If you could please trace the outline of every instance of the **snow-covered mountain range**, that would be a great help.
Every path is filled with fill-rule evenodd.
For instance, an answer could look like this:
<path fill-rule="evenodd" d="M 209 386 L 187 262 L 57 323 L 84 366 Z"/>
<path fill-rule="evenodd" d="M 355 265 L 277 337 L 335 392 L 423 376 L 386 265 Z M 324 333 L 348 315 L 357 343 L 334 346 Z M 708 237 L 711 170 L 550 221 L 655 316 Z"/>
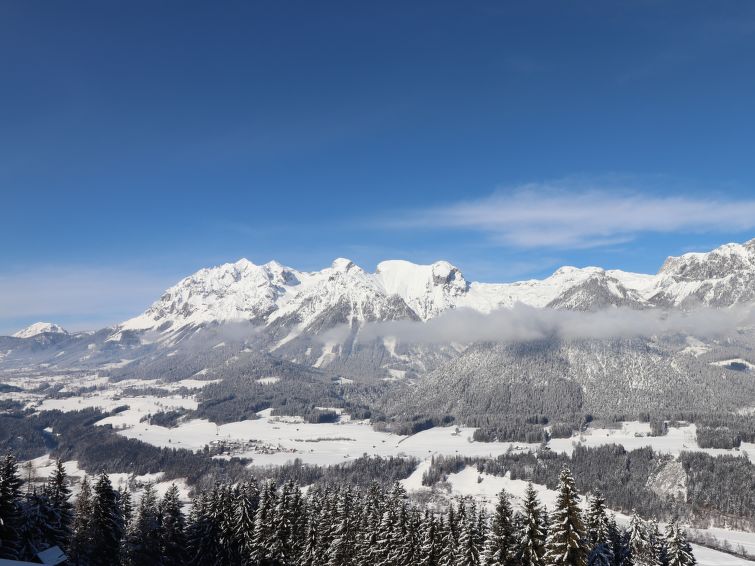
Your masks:
<path fill-rule="evenodd" d="M 612 306 L 635 308 L 714 306 L 725 307 L 755 299 L 755 239 L 743 244 L 727 244 L 707 253 L 691 253 L 667 259 L 656 275 L 649 275 L 590 267 L 562 267 L 548 278 L 501 284 L 469 282 L 459 269 L 444 260 L 425 266 L 399 260 L 381 262 L 372 274 L 346 259 L 336 259 L 329 268 L 314 272 L 304 272 L 272 262 L 258 266 L 245 259 L 198 271 L 170 288 L 144 313 L 123 323 L 118 330 L 172 332 L 208 324 L 243 321 L 279 329 L 284 328 L 297 334 L 319 332 L 336 324 L 396 320 L 429 320 L 450 309 L 467 308 L 486 313 L 520 303 L 534 307 L 593 311 Z"/>
<path fill-rule="evenodd" d="M 755 387 L 750 368 L 755 364 L 754 330 L 750 324 L 726 335 L 692 336 L 679 331 L 661 335 L 573 335 L 534 340 L 497 340 L 489 334 L 480 342 L 462 339 L 468 334 L 455 334 L 453 339 L 424 342 L 399 339 L 389 333 L 370 334 L 368 323 L 397 321 L 414 329 L 455 323 L 440 316 L 454 310 L 497 314 L 521 304 L 568 321 L 582 316 L 547 311 L 609 311 L 621 315 L 616 307 L 638 311 L 641 317 L 662 318 L 675 309 L 693 311 L 697 305 L 720 309 L 755 302 L 755 239 L 743 244 L 728 244 L 706 253 L 691 253 L 667 259 L 654 276 L 592 267 L 562 267 L 545 279 L 500 284 L 469 282 L 458 268 L 444 261 L 422 266 L 399 260 L 384 261 L 371 273 L 343 258 L 321 271 L 305 272 L 272 262 L 257 266 L 246 259 L 199 271 L 172 286 L 143 313 L 112 328 L 68 334 L 55 324 L 36 324 L 12 337 L 0 337 L 0 371 L 63 372 L 96 371 L 117 379 L 138 378 L 176 380 L 192 378 L 237 380 L 239 391 L 246 391 L 246 376 L 361 383 L 369 386 L 387 381 L 417 385 L 386 400 L 383 411 L 410 414 L 431 413 L 445 407 L 447 412 L 462 415 L 494 399 L 513 398 L 540 399 L 547 390 L 555 407 L 565 398 L 593 412 L 614 404 L 612 411 L 635 411 L 644 406 L 687 409 L 715 395 L 717 408 L 728 410 L 751 405 Z"/>

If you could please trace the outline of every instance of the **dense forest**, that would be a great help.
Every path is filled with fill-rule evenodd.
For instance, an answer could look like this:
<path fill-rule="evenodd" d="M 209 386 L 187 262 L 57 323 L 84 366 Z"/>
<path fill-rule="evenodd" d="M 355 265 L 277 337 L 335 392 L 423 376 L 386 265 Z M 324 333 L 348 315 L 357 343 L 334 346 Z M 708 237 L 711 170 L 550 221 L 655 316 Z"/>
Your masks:
<path fill-rule="evenodd" d="M 747 530 L 755 529 L 755 465 L 746 458 L 735 456 L 713 456 L 698 452 L 684 452 L 676 459 L 668 455 L 658 454 L 648 447 L 628 451 L 621 446 L 612 444 L 596 447 L 576 446 L 571 456 L 544 449 L 537 452 L 510 452 L 494 458 L 475 458 L 452 456 L 435 456 L 423 478 L 423 483 L 429 486 L 444 482 L 449 474 L 458 472 L 468 465 L 476 466 L 479 472 L 497 476 L 510 475 L 511 479 L 522 479 L 554 489 L 557 485 L 560 471 L 565 465 L 574 471 L 577 488 L 583 492 L 602 492 L 610 508 L 626 513 L 637 511 L 643 515 L 671 520 L 675 515 L 702 527 L 714 524 Z M 658 478 L 667 470 L 685 487 L 680 491 L 658 490 Z"/>
<path fill-rule="evenodd" d="M 15 457 L 9 454 L 0 461 L 0 558 L 33 559 L 36 553 L 55 544 L 66 551 L 72 564 L 83 566 L 223 565 L 382 566 L 694 566 L 695 560 L 684 530 L 672 521 L 662 535 L 659 525 L 634 516 L 627 530 L 620 528 L 606 509 L 604 497 L 591 495 L 583 512 L 573 476 L 566 467 L 559 473 L 557 505 L 547 513 L 530 484 L 520 509 L 514 509 L 507 492 L 500 492 L 492 515 L 469 499 L 459 499 L 443 509 L 411 504 L 399 482 L 385 488 L 375 484 L 356 488 L 348 484 L 315 485 L 305 492 L 291 479 L 279 486 L 271 479 L 260 481 L 251 476 L 236 484 L 218 484 L 196 496 L 187 517 L 183 511 L 175 484 L 160 499 L 151 485 L 147 485 L 137 503 L 128 490 L 114 490 L 107 473 L 82 481 L 75 504 L 61 460 L 41 488 L 23 484 Z"/>

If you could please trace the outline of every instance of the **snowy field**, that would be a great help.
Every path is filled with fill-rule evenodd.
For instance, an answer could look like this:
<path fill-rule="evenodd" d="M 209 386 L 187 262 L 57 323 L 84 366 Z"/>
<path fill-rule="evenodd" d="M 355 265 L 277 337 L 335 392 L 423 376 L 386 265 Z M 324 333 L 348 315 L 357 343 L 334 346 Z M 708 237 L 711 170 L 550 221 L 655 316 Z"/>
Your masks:
<path fill-rule="evenodd" d="M 173 409 L 194 409 L 198 406 L 194 395 L 180 395 L 175 393 L 180 387 L 193 391 L 218 380 L 185 379 L 177 382 L 162 382 L 158 380 L 124 380 L 111 383 L 107 377 L 96 375 L 58 375 L 52 374 L 30 379 L 26 376 L 3 375 L 3 382 L 18 387 L 23 391 L 0 393 L 0 399 L 14 399 L 40 411 L 56 409 L 68 411 L 94 407 L 107 411 L 126 405 L 125 410 L 99 421 L 100 425 L 110 424 L 122 435 L 162 447 L 180 447 L 198 451 L 206 445 L 224 443 L 227 454 L 250 458 L 258 465 L 280 465 L 298 458 L 307 463 L 322 465 L 336 464 L 360 457 L 365 454 L 385 456 L 412 456 L 424 461 L 434 454 L 493 457 L 510 450 L 535 450 L 538 444 L 506 442 L 481 443 L 472 441 L 473 428 L 463 427 L 433 428 L 408 437 L 375 431 L 368 422 L 352 421 L 345 414 L 335 423 L 310 424 L 297 419 L 272 417 L 269 410 L 261 412 L 260 419 L 217 425 L 206 420 L 183 421 L 175 428 L 166 428 L 141 422 L 145 416 Z M 578 442 L 589 447 L 613 443 L 620 444 L 628 450 L 648 446 L 659 452 L 677 455 L 683 451 L 700 451 L 713 455 L 730 454 L 748 457 L 755 462 L 755 443 L 743 443 L 739 450 L 702 449 L 697 446 L 695 424 L 670 428 L 665 436 L 651 437 L 649 423 L 625 422 L 617 429 L 591 428 L 570 438 L 550 440 L 549 447 L 554 451 L 571 454 Z M 33 390 L 42 382 L 63 385 L 63 391 L 75 392 L 85 387 L 95 389 L 84 394 L 60 399 L 47 399 Z M 160 396 L 126 394 L 126 389 L 154 387 L 163 389 L 166 395 Z M 275 376 L 258 379 L 262 383 L 273 383 Z"/>
<path fill-rule="evenodd" d="M 157 446 L 201 450 L 207 445 L 224 444 L 224 457 L 237 456 L 251 459 L 254 465 L 281 465 L 298 458 L 307 464 L 332 465 L 350 461 L 366 455 L 415 457 L 420 461 L 418 469 L 403 482 L 408 491 L 420 491 L 422 475 L 429 466 L 431 456 L 456 455 L 474 457 L 493 457 L 507 452 L 536 450 L 539 445 L 513 442 L 476 442 L 472 439 L 475 428 L 465 427 L 437 427 L 409 436 L 402 436 L 374 430 L 369 422 L 351 420 L 348 414 L 342 414 L 336 423 L 308 424 L 298 417 L 274 417 L 271 410 L 261 411 L 258 419 L 220 425 L 201 419 L 179 421 L 178 427 L 166 428 L 141 421 L 147 415 L 178 408 L 190 410 L 198 407 L 194 395 L 179 395 L 174 392 L 181 388 L 196 390 L 214 381 L 204 381 L 196 378 L 169 383 L 158 380 L 128 380 L 113 382 L 100 375 L 51 375 L 33 379 L 3 379 L 4 383 L 18 387 L 23 391 L 0 393 L 0 399 L 15 399 L 38 411 L 57 409 L 70 411 L 93 407 L 107 411 L 124 406 L 128 408 L 99 421 L 98 425 L 112 425 L 119 434 Z M 701 449 L 697 445 L 694 424 L 670 428 L 666 436 L 651 437 L 649 423 L 625 422 L 617 429 L 591 428 L 570 438 L 550 440 L 551 450 L 571 454 L 577 443 L 592 446 L 621 443 L 627 450 L 648 446 L 659 452 L 677 455 L 683 451 L 702 451 L 712 455 L 727 454 L 746 456 L 755 461 L 755 444 L 743 443 L 739 450 Z M 478 474 L 475 468 L 470 467 L 448 478 L 449 495 L 468 495 L 490 505 L 502 488 L 519 501 L 526 485 L 526 481 Z M 173 481 L 162 481 L 161 474 L 133 477 L 126 474 L 111 474 L 114 486 L 129 485 L 138 496 L 145 483 L 152 482 L 161 496 Z M 755 566 L 755 562 L 741 559 L 696 545 L 695 552 L 701 566 Z M 708 528 L 706 533 L 755 554 L 755 534 Z M 42 382 L 64 384 L 64 390 L 74 392 L 86 387 L 95 389 L 83 394 L 61 399 L 45 398 L 33 390 Z M 125 394 L 126 389 L 156 387 L 165 390 L 166 396 Z M 52 463 L 45 457 L 33 461 L 37 477 L 49 475 Z M 556 494 L 543 486 L 536 486 L 543 502 L 550 507 Z M 75 462 L 65 462 L 67 472 L 80 479 L 84 473 Z M 177 479 L 182 498 L 188 500 L 189 486 Z M 259 379 L 261 383 L 274 383 L 272 377 Z"/>
<path fill-rule="evenodd" d="M 162 479 L 163 474 L 160 472 L 152 474 L 136 475 L 124 473 L 110 473 L 109 477 L 114 488 L 129 488 L 137 501 L 140 496 L 146 484 L 151 483 L 159 497 L 163 496 L 170 486 L 174 484 L 178 487 L 181 501 L 185 503 L 190 503 L 190 489 L 185 480 L 181 478 L 164 481 Z M 47 456 L 43 456 L 30 461 L 33 468 L 32 481 L 40 483 L 46 481 L 54 469 L 55 461 Z M 72 460 L 63 463 L 66 473 L 70 477 L 72 482 L 71 486 L 74 497 L 78 494 L 81 480 L 88 475 L 91 482 L 97 480 L 78 466 L 78 462 Z M 27 462 L 23 462 L 19 467 L 24 475 L 24 479 L 27 479 L 25 475 Z"/>
<path fill-rule="evenodd" d="M 633 421 L 621 423 L 621 427 L 617 429 L 589 428 L 583 433 L 567 438 L 552 439 L 549 443 L 550 448 L 557 452 L 571 454 L 577 444 L 594 447 L 606 444 L 619 444 L 628 450 L 632 450 L 644 447 L 651 447 L 658 452 L 677 455 L 683 451 L 695 451 L 704 452 L 713 456 L 729 454 L 742 456 L 747 455 L 751 461 L 755 461 L 755 443 L 743 443 L 739 449 L 729 450 L 725 449 L 699 448 L 696 439 L 696 428 L 694 424 L 678 427 L 669 427 L 667 435 L 654 437 L 649 436 L 651 424 Z"/>
<path fill-rule="evenodd" d="M 190 420 L 172 429 L 141 422 L 118 433 L 161 447 L 179 447 L 196 450 L 220 441 L 229 445 L 239 445 L 239 449 L 233 451 L 233 455 L 252 459 L 255 465 L 281 465 L 298 458 L 307 463 L 322 465 L 333 465 L 358 458 L 365 454 L 384 456 L 408 456 L 423 460 L 438 454 L 487 457 L 503 453 L 510 449 L 527 451 L 537 446 L 521 443 L 483 443 L 471 441 L 474 429 L 462 427 L 433 428 L 411 436 L 403 436 L 375 431 L 368 422 L 352 421 L 345 416 L 336 423 L 310 424 L 297 419 L 276 418 L 267 410 L 259 413 L 260 419 L 218 425 L 206 420 Z"/>

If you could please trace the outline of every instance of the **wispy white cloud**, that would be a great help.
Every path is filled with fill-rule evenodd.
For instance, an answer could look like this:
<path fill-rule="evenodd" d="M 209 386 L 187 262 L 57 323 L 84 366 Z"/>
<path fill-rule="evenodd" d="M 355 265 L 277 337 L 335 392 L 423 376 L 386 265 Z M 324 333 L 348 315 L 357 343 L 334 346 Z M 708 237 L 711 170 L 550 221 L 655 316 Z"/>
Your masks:
<path fill-rule="evenodd" d="M 575 184 L 568 181 L 542 184 L 528 184 L 506 191 L 499 191 L 485 198 L 417 211 L 398 219 L 397 224 L 404 227 L 469 230 L 484 233 L 497 243 L 520 248 L 591 248 L 627 242 L 644 233 L 733 233 L 755 228 L 755 199 L 735 199 L 679 195 L 659 196 L 629 189 L 602 188 L 597 184 Z"/>
<path fill-rule="evenodd" d="M 726 309 L 702 308 L 690 311 L 638 310 L 623 308 L 607 309 L 595 312 L 585 312 L 535 308 L 517 304 L 512 309 L 502 309 L 485 314 L 468 309 L 452 310 L 426 322 L 396 321 L 368 323 L 360 330 L 359 339 L 364 344 L 376 339 L 390 337 L 407 344 L 466 343 L 485 341 L 524 341 L 555 337 L 570 339 L 596 339 L 646 337 L 679 334 L 695 336 L 699 338 L 718 338 L 729 335 L 739 328 L 755 324 L 755 306 L 745 305 Z M 345 325 L 334 328 L 321 337 L 322 342 L 343 341 L 352 330 Z"/>
<path fill-rule="evenodd" d="M 8 273 L 0 273 L 0 334 L 7 334 L 35 320 L 47 320 L 60 323 L 72 330 L 93 329 L 116 323 L 139 313 L 160 296 L 161 292 L 176 281 L 176 276 L 144 272 L 137 269 L 64 266 L 46 266 L 18 270 Z"/>

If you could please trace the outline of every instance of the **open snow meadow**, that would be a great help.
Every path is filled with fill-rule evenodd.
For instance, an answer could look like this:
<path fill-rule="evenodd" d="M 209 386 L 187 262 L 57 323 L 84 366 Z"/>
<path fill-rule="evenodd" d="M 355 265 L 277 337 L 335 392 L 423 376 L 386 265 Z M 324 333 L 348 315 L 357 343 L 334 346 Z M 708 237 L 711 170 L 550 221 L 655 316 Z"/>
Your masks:
<path fill-rule="evenodd" d="M 106 412 L 118 408 L 118 413 L 98 421 L 97 425 L 110 425 L 121 435 L 161 447 L 185 448 L 194 451 L 223 443 L 225 457 L 235 456 L 251 460 L 256 465 L 280 465 L 298 459 L 305 463 L 320 465 L 333 465 L 358 458 L 365 454 L 379 456 L 404 456 L 427 460 L 435 455 L 491 457 L 511 451 L 536 451 L 540 443 L 506 442 L 478 442 L 473 440 L 474 428 L 453 426 L 435 427 L 407 436 L 376 431 L 367 420 L 353 420 L 340 409 L 332 409 L 340 415 L 336 423 L 307 423 L 300 417 L 274 416 L 271 409 L 260 411 L 256 419 L 217 425 L 205 419 L 183 419 L 171 428 L 148 423 L 146 417 L 177 408 L 190 410 L 197 409 L 197 401 L 191 392 L 182 395 L 170 394 L 177 389 L 197 390 L 218 380 L 188 379 L 166 383 L 156 380 L 133 379 L 112 381 L 95 373 L 74 378 L 67 376 L 38 376 L 39 382 L 64 381 L 67 385 L 60 391 L 94 388 L 89 393 L 50 399 L 34 392 L 37 386 L 28 376 L 21 378 L 5 377 L 6 383 L 20 387 L 22 391 L 0 393 L 0 399 L 21 401 L 38 411 L 75 411 L 87 408 L 98 408 Z M 695 425 L 686 423 L 669 427 L 666 435 L 652 437 L 649 423 L 630 421 L 613 428 L 590 427 L 568 438 L 553 438 L 548 443 L 549 450 L 570 455 L 576 445 L 595 446 L 618 444 L 629 450 L 648 446 L 657 452 L 677 455 L 684 451 L 702 452 L 713 456 L 727 454 L 755 459 L 755 443 L 744 442 L 736 449 L 699 448 Z M 136 395 L 132 392 L 152 387 L 164 390 L 160 396 Z M 262 378 L 265 383 L 276 383 L 277 377 Z"/>
<path fill-rule="evenodd" d="M 0 393 L 0 400 L 20 401 L 35 411 L 76 411 L 88 408 L 96 408 L 112 414 L 96 421 L 95 426 L 111 426 L 117 434 L 158 447 L 187 449 L 195 452 L 210 448 L 223 448 L 215 458 L 243 458 L 253 466 L 279 466 L 298 460 L 309 465 L 328 466 L 353 461 L 365 455 L 415 458 L 419 463 L 410 476 L 401 482 L 409 493 L 431 493 L 449 500 L 456 496 L 469 496 L 492 509 L 497 495 L 503 488 L 512 495 L 514 504 L 520 505 L 527 481 L 482 473 L 471 465 L 449 475 L 440 492 L 423 485 L 422 480 L 434 456 L 494 457 L 501 454 L 536 451 L 541 444 L 516 442 L 478 442 L 473 439 L 474 428 L 453 426 L 435 427 L 410 435 L 399 435 L 375 430 L 368 420 L 355 420 L 338 408 L 337 421 L 317 424 L 306 422 L 300 417 L 274 416 L 271 409 L 258 412 L 256 419 L 217 425 L 208 420 L 183 417 L 172 427 L 150 424 L 149 416 L 177 409 L 189 411 L 197 408 L 196 392 L 217 380 L 186 379 L 173 382 L 133 379 L 114 381 L 95 373 L 75 375 L 38 375 L 33 379 L 6 373 L 2 379 L 15 390 Z M 547 445 L 554 452 L 570 454 L 578 444 L 589 446 L 618 444 L 629 450 L 647 446 L 658 452 L 676 456 L 685 451 L 699 451 L 714 455 L 726 454 L 755 459 L 755 445 L 745 442 L 737 449 L 703 449 L 697 445 L 694 423 L 670 427 L 665 436 L 652 436 L 649 423 L 623 422 L 612 428 L 591 427 L 569 438 L 552 438 Z M 153 485 L 159 495 L 163 495 L 171 484 L 177 484 L 182 502 L 189 503 L 191 488 L 182 478 L 162 482 L 160 470 L 146 474 L 112 473 L 111 479 L 115 487 L 128 487 L 138 496 L 147 484 Z M 755 555 L 755 534 L 720 528 L 695 530 Z M 752 566 L 755 562 L 695 544 L 695 554 L 701 566 Z M 45 456 L 29 461 L 35 478 L 47 477 L 54 463 Z M 41 382 L 65 384 L 58 391 L 79 393 L 50 398 L 36 391 Z M 541 500 L 549 509 L 554 507 L 557 493 L 543 485 L 536 485 Z M 65 463 L 67 473 L 79 481 L 86 473 L 74 460 Z M 278 382 L 275 375 L 259 379 L 262 384 Z M 619 524 L 628 524 L 629 517 L 616 513 Z M 138 391 L 160 389 L 160 395 L 138 393 Z"/>

